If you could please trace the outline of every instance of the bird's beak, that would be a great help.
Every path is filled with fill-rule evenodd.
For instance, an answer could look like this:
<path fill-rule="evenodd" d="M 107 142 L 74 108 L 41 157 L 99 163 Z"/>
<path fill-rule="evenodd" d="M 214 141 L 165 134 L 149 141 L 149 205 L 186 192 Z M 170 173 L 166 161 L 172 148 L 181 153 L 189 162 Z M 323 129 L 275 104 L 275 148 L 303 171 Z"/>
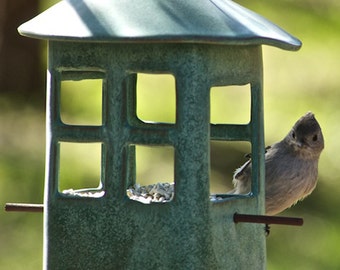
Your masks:
<path fill-rule="evenodd" d="M 302 148 L 304 144 L 304 141 L 297 141 L 296 144 L 297 147 Z"/>

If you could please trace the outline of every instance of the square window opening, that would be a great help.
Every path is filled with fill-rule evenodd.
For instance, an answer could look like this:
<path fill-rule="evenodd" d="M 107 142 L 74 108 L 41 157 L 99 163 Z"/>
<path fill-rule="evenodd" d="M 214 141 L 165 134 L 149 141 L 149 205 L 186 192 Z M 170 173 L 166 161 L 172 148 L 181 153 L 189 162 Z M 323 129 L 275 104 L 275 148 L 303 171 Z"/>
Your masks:
<path fill-rule="evenodd" d="M 129 185 L 127 191 L 127 195 L 131 200 L 135 200 L 145 204 L 156 203 L 165 203 L 173 200 L 175 191 L 174 174 L 174 148 L 171 146 L 155 146 L 135 145 L 131 145 L 129 149 L 134 151 L 134 161 L 133 159 L 135 170 L 135 179 L 129 179 Z"/>
<path fill-rule="evenodd" d="M 249 142 L 237 141 L 211 141 L 210 146 L 210 192 L 212 200 L 217 200 L 229 197 L 242 195 L 247 196 L 253 191 L 251 191 L 252 181 L 251 172 L 245 168 L 250 156 L 251 150 L 251 145 Z"/>
<path fill-rule="evenodd" d="M 237 85 L 212 87 L 210 93 L 210 99 L 211 107 L 210 111 L 211 115 L 211 119 L 210 122 L 214 124 L 246 124 L 250 122 L 251 106 L 251 99 L 250 84 L 246 84 L 248 85 L 236 86 Z"/>
<path fill-rule="evenodd" d="M 60 142 L 60 153 L 58 185 L 58 189 L 61 194 L 74 197 L 102 197 L 104 194 L 102 179 L 101 165 L 102 149 L 102 143 L 76 143 Z"/>
<path fill-rule="evenodd" d="M 136 114 L 138 118 L 144 122 L 149 123 L 158 122 L 171 124 L 176 122 L 176 86 L 175 77 L 170 74 L 153 74 L 137 73 L 136 94 Z"/>
<path fill-rule="evenodd" d="M 60 116 L 63 123 L 73 125 L 91 125 L 95 126 L 102 125 L 102 114 L 103 84 L 103 79 L 93 79 L 71 80 L 61 80 L 60 93 Z"/>

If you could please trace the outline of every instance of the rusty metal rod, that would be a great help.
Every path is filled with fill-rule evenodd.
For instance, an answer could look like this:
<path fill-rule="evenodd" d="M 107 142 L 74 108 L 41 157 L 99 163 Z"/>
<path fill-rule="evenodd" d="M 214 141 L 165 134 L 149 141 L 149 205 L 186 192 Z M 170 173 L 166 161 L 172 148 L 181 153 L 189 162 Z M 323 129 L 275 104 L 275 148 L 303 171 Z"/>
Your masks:
<path fill-rule="evenodd" d="M 36 204 L 18 203 L 6 203 L 5 206 L 5 211 L 27 212 L 38 212 L 42 213 L 44 208 L 43 204 Z"/>
<path fill-rule="evenodd" d="M 240 214 L 236 213 L 235 213 L 233 217 L 234 222 L 236 223 L 240 222 L 255 223 L 261 223 L 269 225 L 270 224 L 278 224 L 285 225 L 302 226 L 303 224 L 303 219 L 301 218 L 288 217 L 276 216 L 255 215 Z"/>

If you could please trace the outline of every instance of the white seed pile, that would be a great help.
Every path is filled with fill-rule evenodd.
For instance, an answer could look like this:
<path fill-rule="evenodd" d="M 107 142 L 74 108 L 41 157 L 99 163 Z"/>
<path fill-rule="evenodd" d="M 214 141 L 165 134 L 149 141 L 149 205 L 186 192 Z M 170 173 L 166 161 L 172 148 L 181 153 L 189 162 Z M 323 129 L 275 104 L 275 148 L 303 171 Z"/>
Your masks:
<path fill-rule="evenodd" d="M 210 201 L 214 202 L 221 201 L 224 199 L 222 197 L 217 195 L 218 194 L 212 194 L 209 196 L 210 200 Z"/>
<path fill-rule="evenodd" d="M 98 198 L 104 196 L 105 192 L 106 191 L 98 190 L 99 191 L 95 190 L 86 189 L 78 190 L 69 189 L 67 190 L 63 190 L 62 193 L 63 194 L 78 197 L 87 197 Z"/>
<path fill-rule="evenodd" d="M 149 204 L 153 202 L 160 203 L 168 202 L 172 200 L 174 196 L 174 183 L 156 183 L 158 184 L 154 184 L 145 186 L 141 186 L 140 184 L 136 184 L 128 189 L 127 188 L 127 193 L 128 197 L 132 200 L 135 200 L 141 202 L 145 204 Z"/>

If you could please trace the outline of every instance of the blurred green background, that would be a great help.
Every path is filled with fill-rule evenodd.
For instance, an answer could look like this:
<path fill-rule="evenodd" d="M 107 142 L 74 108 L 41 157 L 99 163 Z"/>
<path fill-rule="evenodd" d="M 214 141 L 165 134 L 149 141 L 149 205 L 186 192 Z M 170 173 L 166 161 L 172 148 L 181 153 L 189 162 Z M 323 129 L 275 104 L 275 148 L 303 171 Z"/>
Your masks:
<path fill-rule="evenodd" d="M 336 0 L 305 0 L 301 1 L 285 0 L 278 1 L 262 0 L 237 0 L 243 5 L 266 17 L 300 39 L 304 44 L 299 52 L 290 52 L 263 46 L 264 68 L 265 130 L 267 145 L 282 139 L 299 117 L 309 110 L 314 112 L 323 130 L 326 145 L 320 161 L 318 186 L 312 195 L 281 215 L 304 217 L 304 227 L 295 227 L 273 225 L 267 241 L 267 268 L 271 270 L 290 269 L 340 269 L 340 221 L 339 208 L 340 204 L 339 161 L 336 153 L 340 152 L 340 144 L 336 141 L 340 136 L 339 118 L 340 114 L 340 49 L 340 3 Z M 0 205 L 10 202 L 22 202 L 39 203 L 43 201 L 45 139 L 45 91 L 44 87 L 46 42 L 29 41 L 40 45 L 38 53 L 31 63 L 23 60 L 20 52 L 0 69 L 0 78 L 8 78 L 18 86 L 11 89 L 1 86 L 0 98 Z M 0 210 L 0 269 L 42 269 L 42 246 L 43 230 L 42 215 L 33 213 L 6 213 Z M 173 80 L 171 76 L 151 78 L 140 76 L 138 88 L 138 116 L 146 120 L 174 122 L 174 103 Z M 97 185 L 100 172 L 100 149 L 97 145 L 76 149 L 65 145 L 65 165 L 63 176 L 63 188 Z M 212 143 L 212 192 L 222 192 L 230 188 L 232 171 L 244 162 L 243 155 L 249 151 L 248 143 Z M 62 90 L 65 94 L 62 111 L 65 122 L 88 120 L 95 123 L 100 122 L 100 105 L 93 107 L 93 102 L 100 104 L 100 91 L 91 92 L 91 89 L 100 89 L 100 82 L 93 81 L 81 88 L 89 90 L 87 100 L 81 99 L 71 84 L 66 83 Z M 249 118 L 249 91 L 236 91 L 227 88 L 212 94 L 212 121 L 246 122 Z M 167 148 L 165 152 L 139 147 L 137 161 L 142 166 L 138 170 L 140 182 L 172 181 L 173 149 Z M 8 17 L 14 18 L 19 17 L 16 27 L 56 1 L 44 1 L 36 6 L 36 10 L 29 16 L 21 16 L 23 5 L 8 9 Z M 16 44 L 7 44 L 9 49 L 28 50 L 26 38 L 20 37 L 13 26 L 8 33 L 14 37 Z M 33 64 L 39 65 L 34 74 L 29 75 L 19 67 Z M 28 88 L 24 80 L 31 82 L 40 77 L 43 83 Z M 5 60 L 2 45 L 7 41 L 6 35 L 0 43 L 1 61 Z M 164 90 L 160 96 L 149 90 L 161 86 Z M 11 63 L 18 63 L 16 72 L 10 72 Z M 5 1 L 10 5 L 30 1 Z M 235 100 L 240 103 L 235 109 Z M 150 96 L 154 102 L 150 104 Z"/>

